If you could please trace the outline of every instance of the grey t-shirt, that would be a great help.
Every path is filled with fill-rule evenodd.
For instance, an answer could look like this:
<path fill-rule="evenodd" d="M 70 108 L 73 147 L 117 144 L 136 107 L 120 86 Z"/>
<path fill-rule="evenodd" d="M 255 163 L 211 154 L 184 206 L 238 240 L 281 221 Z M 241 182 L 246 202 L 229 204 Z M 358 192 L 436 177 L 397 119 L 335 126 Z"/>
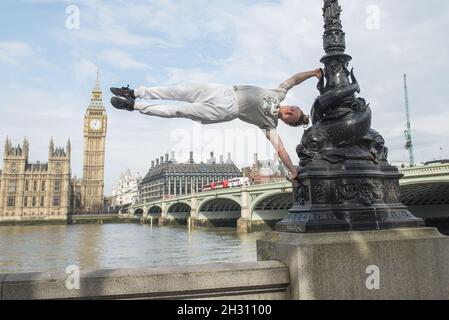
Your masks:
<path fill-rule="evenodd" d="M 276 129 L 278 125 L 279 104 L 286 98 L 287 90 L 283 88 L 279 88 L 270 90 L 252 86 L 235 86 L 235 89 L 238 101 L 239 113 L 239 119 L 248 123 L 253 124 L 264 130 Z"/>

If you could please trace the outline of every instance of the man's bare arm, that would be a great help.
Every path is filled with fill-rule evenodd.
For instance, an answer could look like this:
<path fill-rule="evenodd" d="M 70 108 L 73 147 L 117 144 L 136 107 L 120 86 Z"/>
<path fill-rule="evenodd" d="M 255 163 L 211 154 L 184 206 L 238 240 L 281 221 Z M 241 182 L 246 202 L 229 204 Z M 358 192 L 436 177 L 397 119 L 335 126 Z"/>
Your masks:
<path fill-rule="evenodd" d="M 280 86 L 280 87 L 285 89 L 288 91 L 294 87 L 313 77 L 317 77 L 319 80 L 322 76 L 322 70 L 320 69 L 315 69 L 317 70 L 299 73 L 287 80 L 283 82 Z"/>
<path fill-rule="evenodd" d="M 291 159 L 289 155 L 285 149 L 282 139 L 281 139 L 276 130 L 266 130 L 266 135 L 268 139 L 272 144 L 279 156 L 282 161 L 289 170 L 290 171 L 289 178 L 291 180 L 293 180 L 297 178 L 298 174 L 297 170 L 293 164 Z"/>

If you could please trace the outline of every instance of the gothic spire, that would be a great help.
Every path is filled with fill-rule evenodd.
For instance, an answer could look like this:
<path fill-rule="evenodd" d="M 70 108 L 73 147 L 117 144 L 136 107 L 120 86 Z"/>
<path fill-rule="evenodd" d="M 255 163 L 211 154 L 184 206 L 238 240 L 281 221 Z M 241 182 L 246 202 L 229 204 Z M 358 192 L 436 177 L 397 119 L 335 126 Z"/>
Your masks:
<path fill-rule="evenodd" d="M 71 142 L 70 137 L 67 142 L 67 146 L 66 149 L 68 157 L 72 156 L 71 155 Z"/>
<path fill-rule="evenodd" d="M 93 91 L 97 91 L 101 92 L 100 81 L 100 72 L 98 68 L 97 70 L 97 74 L 96 83 Z"/>
<path fill-rule="evenodd" d="M 91 102 L 89 106 L 89 108 L 98 109 L 104 109 L 104 106 L 102 100 L 102 91 L 100 83 L 100 72 L 98 68 L 97 73 L 97 77 L 95 86 L 92 91 Z"/>
<path fill-rule="evenodd" d="M 54 142 L 53 137 L 51 137 L 49 147 L 49 157 L 52 157 L 54 153 Z"/>
<path fill-rule="evenodd" d="M 27 138 L 25 137 L 23 141 L 23 148 L 25 155 L 28 155 L 29 151 L 29 143 Z"/>
<path fill-rule="evenodd" d="M 8 136 L 7 135 L 4 147 L 4 156 L 8 155 L 9 154 L 10 146 L 10 141 Z"/>

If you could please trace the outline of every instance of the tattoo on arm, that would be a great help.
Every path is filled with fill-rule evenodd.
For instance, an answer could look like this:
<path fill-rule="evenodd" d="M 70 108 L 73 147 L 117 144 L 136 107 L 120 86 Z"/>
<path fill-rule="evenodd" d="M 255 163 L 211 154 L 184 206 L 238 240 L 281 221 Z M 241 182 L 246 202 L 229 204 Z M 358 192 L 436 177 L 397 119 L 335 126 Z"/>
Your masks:
<path fill-rule="evenodd" d="M 285 89 L 288 91 L 291 89 L 295 86 L 295 79 L 293 78 L 291 78 L 283 82 L 280 86 L 280 88 L 284 88 Z"/>
<path fill-rule="evenodd" d="M 294 87 L 300 84 L 306 80 L 315 76 L 314 72 L 312 71 L 308 72 L 299 73 L 285 81 L 280 85 L 280 87 L 285 89 L 288 91 Z"/>

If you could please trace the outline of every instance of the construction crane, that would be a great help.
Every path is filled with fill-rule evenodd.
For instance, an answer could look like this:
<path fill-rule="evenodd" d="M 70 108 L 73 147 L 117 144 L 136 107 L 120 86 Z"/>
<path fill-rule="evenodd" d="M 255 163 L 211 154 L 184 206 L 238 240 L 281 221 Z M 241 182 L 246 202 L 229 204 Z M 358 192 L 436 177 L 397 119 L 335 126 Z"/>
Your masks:
<path fill-rule="evenodd" d="M 404 74 L 404 87 L 405 93 L 406 115 L 406 122 L 407 120 L 406 127 L 407 127 L 405 131 L 404 132 L 406 140 L 406 143 L 405 148 L 409 153 L 409 157 L 410 167 L 414 167 L 415 165 L 414 148 L 412 137 L 411 126 L 410 115 L 409 100 L 408 93 L 407 80 L 407 76 L 408 75 Z"/>

